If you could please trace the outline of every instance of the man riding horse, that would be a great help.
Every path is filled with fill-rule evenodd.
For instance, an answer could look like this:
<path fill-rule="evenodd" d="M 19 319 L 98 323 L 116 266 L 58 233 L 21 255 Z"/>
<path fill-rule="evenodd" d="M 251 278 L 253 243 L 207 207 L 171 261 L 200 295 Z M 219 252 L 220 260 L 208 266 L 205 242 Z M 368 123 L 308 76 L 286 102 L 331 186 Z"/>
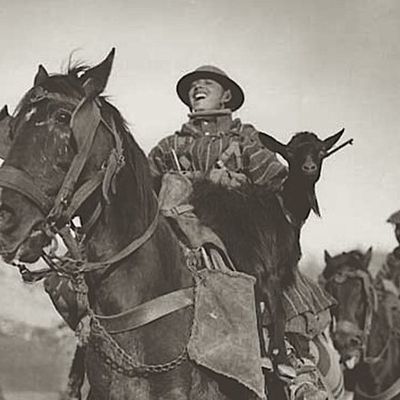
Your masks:
<path fill-rule="evenodd" d="M 179 227 L 193 247 L 208 240 L 217 242 L 220 247 L 224 247 L 221 241 L 211 229 L 202 226 L 190 208 L 180 199 L 177 189 L 182 176 L 192 181 L 200 176 L 205 177 L 211 181 L 232 189 L 238 188 L 245 183 L 268 186 L 278 191 L 287 174 L 287 170 L 278 160 L 274 154 L 262 146 L 258 138 L 258 132 L 251 124 L 243 124 L 238 118 L 232 119 L 232 113 L 241 107 L 244 101 L 244 93 L 238 84 L 228 77 L 226 73 L 214 66 L 203 66 L 183 76 L 176 85 L 179 98 L 190 108 L 189 119 L 180 130 L 162 140 L 151 151 L 149 155 L 150 165 L 156 189 L 160 194 L 161 210 L 164 202 L 175 210 Z M 286 303 L 286 321 L 287 347 L 290 362 L 296 373 L 296 377 L 289 380 L 292 399 L 327 399 L 326 385 L 337 399 L 342 391 L 341 374 L 337 367 L 338 357 L 327 335 L 327 330 L 330 320 L 330 307 L 335 303 L 318 286 L 298 271 L 295 283 L 285 291 Z M 316 364 L 321 364 L 333 366 L 316 373 Z M 325 386 L 321 381 L 321 372 L 325 377 Z M 199 241 L 198 232 L 202 234 L 204 240 Z M 193 226 L 196 226 L 197 236 L 193 234 Z M 221 262 L 214 260 L 220 266 Z"/>
<path fill-rule="evenodd" d="M 376 275 L 376 280 L 379 284 L 383 285 L 388 289 L 392 291 L 400 297 L 400 209 L 389 216 L 388 220 L 386 221 L 394 226 L 394 232 L 398 245 L 387 255 L 385 263 L 383 265 Z"/>

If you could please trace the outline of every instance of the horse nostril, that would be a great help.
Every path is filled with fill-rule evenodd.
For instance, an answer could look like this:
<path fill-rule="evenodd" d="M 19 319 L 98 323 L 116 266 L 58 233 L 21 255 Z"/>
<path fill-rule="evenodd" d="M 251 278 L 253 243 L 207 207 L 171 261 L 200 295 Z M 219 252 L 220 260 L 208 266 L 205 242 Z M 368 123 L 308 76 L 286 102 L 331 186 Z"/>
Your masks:
<path fill-rule="evenodd" d="M 352 347 L 357 347 L 361 345 L 361 339 L 358 337 L 351 337 L 349 340 L 349 345 Z"/>
<path fill-rule="evenodd" d="M 12 210 L 4 205 L 0 206 L 0 230 L 4 231 L 5 230 L 13 225 L 14 218 L 14 214 Z"/>

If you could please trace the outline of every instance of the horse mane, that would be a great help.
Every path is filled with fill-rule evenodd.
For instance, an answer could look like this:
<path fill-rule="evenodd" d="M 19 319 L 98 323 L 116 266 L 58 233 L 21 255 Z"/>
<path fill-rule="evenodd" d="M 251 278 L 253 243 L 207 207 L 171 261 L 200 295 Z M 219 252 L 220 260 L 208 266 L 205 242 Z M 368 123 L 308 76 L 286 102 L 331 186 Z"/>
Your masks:
<path fill-rule="evenodd" d="M 109 100 L 106 96 L 100 96 L 101 108 L 103 116 L 106 120 L 113 119 L 117 130 L 121 138 L 124 151 L 125 164 L 130 170 L 132 175 L 130 179 L 129 185 L 136 188 L 139 198 L 139 202 L 142 207 L 144 213 L 149 209 L 148 205 L 153 203 L 149 197 L 152 196 L 152 190 L 148 189 L 153 187 L 153 183 L 147 158 L 145 154 L 136 141 L 130 131 L 127 123 L 120 112 Z M 153 214 L 152 209 L 149 214 Z"/>

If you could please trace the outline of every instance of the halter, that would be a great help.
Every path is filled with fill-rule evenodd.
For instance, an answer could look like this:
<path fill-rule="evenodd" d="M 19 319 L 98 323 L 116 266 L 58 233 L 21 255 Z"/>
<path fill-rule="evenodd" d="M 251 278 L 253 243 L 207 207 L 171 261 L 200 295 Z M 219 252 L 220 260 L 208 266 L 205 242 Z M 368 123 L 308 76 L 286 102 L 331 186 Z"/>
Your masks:
<path fill-rule="evenodd" d="M 177 367 L 187 359 L 186 346 L 173 360 L 160 364 L 141 364 L 134 360 L 118 343 L 110 334 L 130 331 L 180 309 L 193 305 L 194 300 L 193 287 L 176 290 L 118 314 L 105 316 L 95 314 L 89 305 L 88 290 L 84 277 L 84 273 L 104 270 L 129 256 L 146 243 L 152 236 L 157 228 L 159 217 L 158 201 L 154 194 L 154 199 L 157 203 L 157 210 L 153 219 L 144 232 L 116 254 L 106 260 L 91 262 L 84 260 L 81 251 L 81 243 L 71 234 L 72 218 L 83 203 L 101 186 L 104 199 L 110 204 L 108 193 L 115 188 L 115 177 L 124 165 L 124 161 L 122 143 L 113 120 L 108 124 L 101 116 L 100 107 L 94 87 L 90 80 L 84 85 L 85 96 L 76 106 L 72 115 L 70 126 L 78 144 L 78 152 L 75 156 L 54 201 L 33 184 L 31 178 L 23 171 L 11 166 L 0 166 L 0 185 L 18 192 L 33 202 L 46 217 L 45 227 L 46 233 L 61 236 L 72 257 L 49 255 L 43 252 L 43 259 L 50 266 L 50 270 L 30 272 L 23 264 L 17 264 L 25 281 L 35 281 L 46 276 L 47 272 L 54 270 L 60 275 L 71 279 L 80 306 L 85 308 L 88 316 L 83 318 L 81 328 L 76 331 L 82 340 L 87 340 L 84 323 L 91 321 L 90 330 L 97 339 L 92 343 L 95 350 L 111 368 L 128 376 L 140 376 L 152 373 L 164 373 Z M 88 180 L 76 189 L 76 185 L 88 158 L 95 136 L 101 124 L 114 136 L 115 146 L 111 151 L 107 163 Z M 40 87 L 36 87 L 30 103 L 35 103 L 44 99 L 57 98 L 57 94 L 49 93 Z M 94 225 L 103 210 L 99 203 L 84 228 L 87 232 Z M 122 327 L 125 319 L 135 319 L 135 323 L 127 328 Z M 115 332 L 108 327 L 111 322 L 117 322 L 117 328 Z M 30 236 L 30 231 L 24 241 Z"/>
<path fill-rule="evenodd" d="M 21 194 L 33 202 L 46 217 L 44 229 L 47 234 L 53 236 L 58 233 L 63 239 L 73 259 L 64 258 L 67 262 L 69 268 L 73 267 L 73 274 L 97 270 L 119 261 L 131 254 L 151 237 L 155 230 L 158 219 L 158 210 L 150 225 L 140 237 L 135 239 L 125 248 L 108 260 L 97 262 L 83 262 L 80 250 L 80 245 L 67 227 L 76 212 L 87 199 L 101 186 L 104 199 L 110 204 L 109 192 L 113 187 L 116 176 L 125 163 L 123 153 L 122 143 L 115 126 L 114 120 L 109 124 L 101 117 L 100 106 L 94 86 L 89 78 L 84 86 L 85 96 L 76 106 L 71 117 L 70 127 L 79 147 L 55 199 L 51 199 L 35 184 L 27 173 L 15 167 L 7 165 L 0 167 L 0 186 L 9 188 Z M 106 163 L 90 178 L 77 188 L 76 186 L 87 160 L 100 125 L 104 126 L 113 136 L 115 144 Z M 37 85 L 32 92 L 30 99 L 32 105 L 47 99 L 60 100 L 60 94 L 49 92 Z M 83 229 L 87 232 L 94 225 L 101 213 L 103 207 L 99 203 Z M 69 270 L 59 263 L 53 262 L 52 267 L 67 275 Z M 30 236 L 29 232 L 24 240 Z M 45 259 L 48 263 L 50 258 Z"/>
<path fill-rule="evenodd" d="M 368 356 L 368 339 L 371 331 L 373 315 L 378 309 L 378 296 L 371 277 L 367 271 L 358 269 L 353 271 L 345 271 L 337 272 L 330 277 L 326 282 L 333 282 L 337 284 L 343 284 L 348 279 L 360 279 L 362 283 L 362 286 L 367 302 L 365 314 L 364 323 L 362 330 L 356 329 L 357 333 L 360 333 L 361 341 L 362 361 L 368 364 L 374 364 L 381 360 L 384 355 L 389 348 L 390 338 L 387 341 L 383 348 L 377 356 Z M 344 321 L 344 324 L 351 330 L 355 330 L 352 323 Z"/>

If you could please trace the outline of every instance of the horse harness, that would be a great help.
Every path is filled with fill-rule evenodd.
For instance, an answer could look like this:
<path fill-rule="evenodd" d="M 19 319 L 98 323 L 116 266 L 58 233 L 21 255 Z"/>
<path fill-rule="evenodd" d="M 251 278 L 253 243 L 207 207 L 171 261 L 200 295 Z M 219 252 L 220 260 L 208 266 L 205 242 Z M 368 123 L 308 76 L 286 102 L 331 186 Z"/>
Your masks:
<path fill-rule="evenodd" d="M 367 305 L 366 309 L 363 329 L 361 330 L 352 323 L 348 321 L 343 321 L 348 330 L 351 330 L 360 336 L 362 341 L 361 347 L 362 353 L 362 361 L 367 364 L 371 365 L 381 361 L 384 356 L 389 349 L 391 339 L 397 335 L 400 335 L 400 332 L 396 332 L 390 319 L 389 322 L 390 333 L 382 349 L 377 356 L 367 356 L 368 339 L 371 331 L 373 314 L 378 310 L 378 294 L 371 277 L 369 273 L 364 270 L 359 269 L 351 271 L 349 270 L 335 273 L 326 282 L 333 282 L 337 284 L 342 284 L 348 279 L 359 279 L 361 280 L 364 293 L 367 300 Z M 365 399 L 376 400 L 391 400 L 400 393 L 400 376 L 390 387 L 382 392 L 375 395 L 370 395 L 366 393 L 360 388 L 358 384 L 356 386 L 355 391 Z"/>
<path fill-rule="evenodd" d="M 159 217 L 158 207 L 153 219 L 145 231 L 115 255 L 106 260 L 91 262 L 84 259 L 82 248 L 83 239 L 96 222 L 103 210 L 100 201 L 88 221 L 82 228 L 84 234 L 80 237 L 78 233 L 72 234 L 73 225 L 71 220 L 80 207 L 100 186 L 104 199 L 109 203 L 109 191 L 114 189 L 115 177 L 125 164 L 121 139 L 117 131 L 113 119 L 110 124 L 101 117 L 100 104 L 97 98 L 98 94 L 90 79 L 84 84 L 85 96 L 76 106 L 72 114 L 70 125 L 73 134 L 80 145 L 54 201 L 45 194 L 32 181 L 28 174 L 17 168 L 7 165 L 0 167 L 0 187 L 5 187 L 20 193 L 34 203 L 46 215 L 44 230 L 46 234 L 55 239 L 56 234 L 61 235 L 70 255 L 59 257 L 52 253 L 48 255 L 44 250 L 42 257 L 51 269 L 31 271 L 24 265 L 16 262 L 12 263 L 18 267 L 24 280 L 30 282 L 44 278 L 49 272 L 55 272 L 59 275 L 70 279 L 77 296 L 78 307 L 85 309 L 87 314 L 81 321 L 77 333 L 83 341 L 89 339 L 87 335 L 88 328 L 91 336 L 98 338 L 92 344 L 107 365 L 118 372 L 130 376 L 145 376 L 149 374 L 167 372 L 179 366 L 187 357 L 186 346 L 178 356 L 171 361 L 155 365 L 139 364 L 123 349 L 111 335 L 131 331 L 178 310 L 194 304 L 194 287 L 177 290 L 151 300 L 118 314 L 105 316 L 95 314 L 89 305 L 87 285 L 83 274 L 107 269 L 135 252 L 152 237 L 158 225 Z M 101 124 L 114 136 L 115 144 L 107 161 L 98 172 L 76 189 L 76 185 L 87 160 L 97 131 Z M 45 99 L 59 99 L 58 95 L 47 91 L 38 86 L 33 89 L 30 102 L 34 104 Z M 187 256 L 187 264 L 190 269 L 191 256 Z M 128 328 L 124 325 L 127 320 L 132 321 Z M 29 239 L 30 231 L 24 240 Z M 82 322 L 91 324 L 85 326 Z"/>

